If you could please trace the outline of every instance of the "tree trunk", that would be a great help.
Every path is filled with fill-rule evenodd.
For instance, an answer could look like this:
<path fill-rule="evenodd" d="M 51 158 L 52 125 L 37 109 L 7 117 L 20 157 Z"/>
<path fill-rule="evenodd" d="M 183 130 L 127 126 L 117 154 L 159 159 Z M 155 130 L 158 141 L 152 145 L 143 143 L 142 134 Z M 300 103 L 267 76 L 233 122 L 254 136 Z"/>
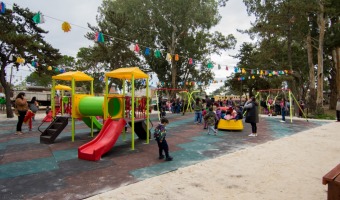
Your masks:
<path fill-rule="evenodd" d="M 315 72 L 314 68 L 313 57 L 312 40 L 310 32 L 309 32 L 307 36 L 306 43 L 307 49 L 307 53 L 309 72 L 309 90 L 308 99 L 306 103 L 306 107 L 308 108 L 309 113 L 315 113 L 316 103 L 316 99 L 315 80 Z"/>
<path fill-rule="evenodd" d="M 177 29 L 176 26 L 173 25 L 173 30 L 171 40 L 171 45 L 169 49 L 170 51 L 170 53 L 173 58 L 171 60 L 171 84 L 172 88 L 177 88 L 176 80 L 177 74 L 177 67 L 176 62 L 174 58 L 175 53 L 176 49 L 176 33 Z M 175 91 L 173 91 L 172 95 L 174 95 Z"/>
<path fill-rule="evenodd" d="M 339 52 L 337 52 L 340 48 L 336 48 L 332 50 L 332 56 L 333 64 L 331 72 L 331 75 L 329 79 L 330 89 L 331 91 L 335 91 L 336 92 L 331 92 L 330 97 L 329 109 L 331 110 L 335 110 L 336 107 L 337 97 L 339 95 L 338 91 L 340 82 L 339 82 L 338 78 L 339 72 L 338 68 L 339 66 Z"/>
<path fill-rule="evenodd" d="M 14 116 L 12 108 L 12 105 L 10 95 L 11 94 L 10 85 L 11 84 L 7 83 L 5 73 L 5 69 L 7 65 L 7 63 L 3 61 L 1 62 L 3 63 L 1 67 L 0 80 L 2 86 L 3 86 L 6 99 L 6 110 L 7 118 L 13 118 Z"/>
<path fill-rule="evenodd" d="M 336 47 L 335 54 L 336 52 L 336 56 L 335 58 L 337 63 L 336 68 L 336 77 L 337 97 L 340 98 L 340 47 Z"/>
<path fill-rule="evenodd" d="M 324 79 L 323 66 L 323 46 L 324 42 L 325 26 L 324 10 L 324 6 L 322 0 L 319 0 L 319 5 L 320 9 L 317 17 L 317 21 L 319 30 L 319 37 L 318 56 L 318 61 L 317 80 L 317 97 L 316 104 L 317 112 L 318 114 L 322 114 L 324 113 L 323 106 L 323 83 Z"/>

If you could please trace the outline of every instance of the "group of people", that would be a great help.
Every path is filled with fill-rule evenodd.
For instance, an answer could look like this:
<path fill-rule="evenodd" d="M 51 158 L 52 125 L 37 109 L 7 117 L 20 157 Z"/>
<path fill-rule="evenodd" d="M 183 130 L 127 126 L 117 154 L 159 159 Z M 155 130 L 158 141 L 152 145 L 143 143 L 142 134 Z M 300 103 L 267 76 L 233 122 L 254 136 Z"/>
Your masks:
<path fill-rule="evenodd" d="M 32 97 L 31 101 L 29 103 L 25 97 L 25 93 L 24 92 L 20 92 L 16 97 L 15 102 L 15 113 L 18 117 L 18 121 L 17 123 L 15 135 L 21 135 L 23 134 L 22 129 L 22 125 L 24 122 L 26 116 L 28 123 L 29 127 L 29 131 L 33 130 L 32 129 L 32 119 L 33 121 L 35 120 L 34 117 L 36 113 L 39 109 L 39 104 L 36 98 L 37 97 Z"/>
<path fill-rule="evenodd" d="M 242 110 L 242 106 L 235 106 L 235 104 L 231 103 L 230 105 L 226 104 L 227 105 L 226 109 L 221 109 L 219 102 L 217 102 L 217 104 L 207 97 L 206 98 L 205 100 L 201 100 L 200 98 L 196 98 L 194 105 L 193 103 L 193 108 L 195 113 L 194 118 L 194 123 L 197 124 L 202 124 L 203 120 L 204 122 L 204 129 L 208 129 L 208 133 L 210 136 L 210 131 L 216 135 L 217 135 L 217 126 L 219 122 L 219 120 L 238 120 L 243 118 Z"/>

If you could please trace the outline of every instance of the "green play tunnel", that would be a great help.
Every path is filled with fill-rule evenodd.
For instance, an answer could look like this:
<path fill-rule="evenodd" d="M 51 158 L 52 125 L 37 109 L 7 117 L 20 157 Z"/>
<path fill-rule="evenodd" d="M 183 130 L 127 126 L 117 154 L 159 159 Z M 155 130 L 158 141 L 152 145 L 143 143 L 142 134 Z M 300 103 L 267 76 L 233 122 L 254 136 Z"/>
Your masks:
<path fill-rule="evenodd" d="M 104 97 L 84 96 L 86 97 L 81 98 L 80 102 L 79 103 L 79 111 L 81 115 L 86 116 L 103 116 L 104 114 L 104 110 L 103 112 L 104 107 L 103 105 L 104 101 Z M 110 98 L 108 102 L 108 112 L 110 116 L 115 116 L 120 113 L 120 109 L 122 109 L 122 106 L 118 98 Z"/>

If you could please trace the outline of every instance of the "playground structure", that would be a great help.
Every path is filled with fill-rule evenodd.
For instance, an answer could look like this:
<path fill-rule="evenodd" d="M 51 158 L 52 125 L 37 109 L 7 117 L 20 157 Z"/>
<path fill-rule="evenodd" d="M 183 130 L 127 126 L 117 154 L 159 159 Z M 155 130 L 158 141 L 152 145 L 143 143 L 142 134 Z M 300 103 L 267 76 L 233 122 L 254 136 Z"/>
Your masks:
<path fill-rule="evenodd" d="M 71 139 L 73 143 L 75 135 L 75 119 L 82 119 L 91 129 L 91 135 L 93 138 L 93 129 L 100 131 L 96 139 L 78 148 L 78 157 L 82 159 L 91 160 L 96 160 L 100 159 L 101 155 L 105 153 L 112 148 L 121 133 L 123 132 L 123 140 L 125 140 L 125 130 L 123 130 L 128 120 L 131 127 L 131 149 L 134 150 L 134 134 L 136 133 L 140 139 L 145 139 L 147 144 L 149 143 L 150 134 L 149 121 L 149 112 L 144 112 L 149 110 L 149 100 L 148 75 L 143 72 L 136 66 L 131 68 L 122 68 L 105 73 L 105 92 L 104 96 L 94 96 L 93 91 L 93 78 L 82 72 L 68 72 L 52 77 L 52 116 L 57 119 L 41 134 L 40 141 L 44 143 L 51 143 L 60 133 L 64 129 L 68 122 L 68 117 L 63 116 L 64 113 L 55 111 L 59 108 L 56 105 L 55 90 L 60 88 L 55 86 L 55 80 L 71 81 L 71 97 L 68 97 L 68 103 L 71 102 L 71 113 L 69 113 L 72 119 Z M 108 81 L 109 78 L 117 78 L 123 80 L 123 94 L 109 94 Z M 146 79 L 146 97 L 139 98 L 135 98 L 135 94 L 134 81 L 141 78 Z M 91 85 L 90 94 L 81 94 L 75 92 L 75 86 L 77 81 L 90 81 Z M 125 82 L 128 81 L 132 82 L 131 97 L 125 96 Z M 137 115 L 143 118 L 135 121 L 135 116 L 136 106 L 138 111 L 143 111 L 143 114 Z M 139 129 L 135 130 L 135 123 L 142 124 Z M 103 118 L 103 124 L 97 120 L 98 116 Z M 61 106 L 65 103 L 61 101 Z M 61 117 L 56 115 L 60 113 Z"/>
<path fill-rule="evenodd" d="M 300 110 L 302 111 L 303 115 L 308 122 L 308 120 L 306 114 L 304 113 L 302 108 L 300 107 L 299 102 L 298 102 L 293 94 L 290 89 L 269 89 L 265 90 L 258 90 L 255 96 L 255 98 L 262 100 L 261 93 L 266 92 L 268 92 L 269 94 L 266 99 L 266 105 L 267 105 L 269 110 L 272 108 L 270 108 L 273 104 L 275 107 L 275 103 L 280 92 L 283 92 L 285 98 L 286 94 L 285 92 L 288 92 L 289 106 L 290 104 L 289 108 L 290 120 L 292 124 L 292 120 L 294 111 L 292 102 L 294 101 Z M 276 96 L 275 96 L 273 101 L 268 103 L 270 96 L 270 92 L 277 92 Z M 259 109 L 261 107 L 260 105 Z"/>
<path fill-rule="evenodd" d="M 242 119 L 237 120 L 233 119 L 228 120 L 224 119 L 220 119 L 217 126 L 217 129 L 225 130 L 229 130 L 234 131 L 234 130 L 238 131 L 242 131 L 244 128 L 243 124 Z M 225 110 L 229 109 L 230 111 L 230 108 L 226 107 L 220 107 L 221 110 Z"/>

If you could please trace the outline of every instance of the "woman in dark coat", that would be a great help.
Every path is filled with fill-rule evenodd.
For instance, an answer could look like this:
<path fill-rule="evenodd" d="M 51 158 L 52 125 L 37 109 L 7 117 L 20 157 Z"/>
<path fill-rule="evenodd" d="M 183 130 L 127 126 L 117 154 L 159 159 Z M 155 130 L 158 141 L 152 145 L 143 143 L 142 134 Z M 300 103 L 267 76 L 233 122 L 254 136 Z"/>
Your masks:
<path fill-rule="evenodd" d="M 256 123 L 259 123 L 258 108 L 258 104 L 256 101 L 255 97 L 252 97 L 245 103 L 244 108 L 246 111 L 246 116 L 245 121 L 246 123 L 250 123 L 252 127 L 252 133 L 248 136 L 257 136 L 257 127 Z"/>

